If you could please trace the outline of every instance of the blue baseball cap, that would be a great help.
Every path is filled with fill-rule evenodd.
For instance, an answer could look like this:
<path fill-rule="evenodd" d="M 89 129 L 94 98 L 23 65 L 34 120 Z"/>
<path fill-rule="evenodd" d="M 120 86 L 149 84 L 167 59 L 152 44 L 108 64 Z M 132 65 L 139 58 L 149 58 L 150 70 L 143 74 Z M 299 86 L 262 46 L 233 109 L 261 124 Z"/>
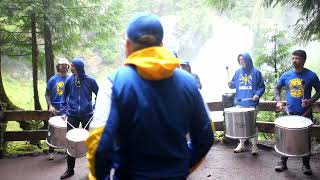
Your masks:
<path fill-rule="evenodd" d="M 142 43 L 142 44 L 146 43 L 154 45 L 160 44 L 162 42 L 163 36 L 163 28 L 159 18 L 155 15 L 151 14 L 141 14 L 132 18 L 127 28 L 127 36 L 132 42 L 137 43 Z M 150 39 L 149 37 L 148 42 L 144 42 L 143 38 L 141 37 L 148 35 L 154 38 L 150 43 Z"/>
<path fill-rule="evenodd" d="M 185 60 L 182 60 L 180 64 L 183 65 L 189 65 L 189 61 Z"/>

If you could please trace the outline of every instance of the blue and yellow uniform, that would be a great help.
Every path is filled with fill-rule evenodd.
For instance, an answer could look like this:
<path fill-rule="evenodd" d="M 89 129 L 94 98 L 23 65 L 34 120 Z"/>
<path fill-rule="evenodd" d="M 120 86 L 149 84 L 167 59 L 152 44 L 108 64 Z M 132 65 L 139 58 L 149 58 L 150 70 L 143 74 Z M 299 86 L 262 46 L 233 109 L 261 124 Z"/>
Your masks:
<path fill-rule="evenodd" d="M 64 91 L 65 83 L 68 76 L 63 76 L 56 74 L 50 78 L 47 84 L 46 91 L 50 98 L 50 104 L 57 110 L 59 110 L 60 109 L 61 101 Z M 60 110 L 57 114 L 57 115 L 61 115 Z"/>
<path fill-rule="evenodd" d="M 318 77 L 315 73 L 310 70 L 306 68 L 304 68 L 302 72 L 296 72 L 292 70 L 290 70 L 284 73 L 279 79 L 277 83 L 277 87 L 280 89 L 284 86 L 286 87 L 286 91 L 287 103 L 288 113 L 291 114 L 300 115 L 304 113 L 309 107 L 303 107 L 301 106 L 302 102 L 302 99 L 310 99 L 311 97 L 311 92 L 313 87 L 316 91 L 320 91 L 320 82 Z"/>
<path fill-rule="evenodd" d="M 161 47 L 150 47 L 135 52 L 129 56 L 125 62 L 125 66 L 109 76 L 101 87 L 97 98 L 96 109 L 93 120 L 90 125 L 90 135 L 86 143 L 88 147 L 87 157 L 89 161 L 90 169 L 89 179 L 109 179 L 109 173 L 112 168 L 116 169 L 114 178 L 123 179 L 185 179 L 189 173 L 190 169 L 209 151 L 214 139 L 209 116 L 206 106 L 199 91 L 194 77 L 188 73 L 178 68 L 180 62 L 173 55 L 169 50 Z M 190 134 L 191 142 L 188 146 L 186 137 L 186 133 Z"/>

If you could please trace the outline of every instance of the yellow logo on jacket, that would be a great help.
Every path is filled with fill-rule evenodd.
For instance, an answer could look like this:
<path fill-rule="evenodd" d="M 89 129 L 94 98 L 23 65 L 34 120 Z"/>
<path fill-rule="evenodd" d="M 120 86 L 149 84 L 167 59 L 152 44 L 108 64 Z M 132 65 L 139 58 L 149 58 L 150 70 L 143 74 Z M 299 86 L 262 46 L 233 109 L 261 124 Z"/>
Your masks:
<path fill-rule="evenodd" d="M 240 74 L 240 80 L 239 89 L 246 90 L 251 90 L 252 88 L 252 77 L 251 75 L 243 74 L 245 75 Z"/>
<path fill-rule="evenodd" d="M 291 80 L 290 80 L 289 84 L 289 88 L 291 96 L 294 97 L 299 98 L 303 97 L 304 91 L 304 86 L 302 82 L 303 82 L 303 80 L 299 78 L 295 78 Z"/>
<path fill-rule="evenodd" d="M 64 83 L 65 82 L 61 81 L 57 83 L 56 88 L 57 93 L 60 97 L 63 93 L 64 87 Z"/>

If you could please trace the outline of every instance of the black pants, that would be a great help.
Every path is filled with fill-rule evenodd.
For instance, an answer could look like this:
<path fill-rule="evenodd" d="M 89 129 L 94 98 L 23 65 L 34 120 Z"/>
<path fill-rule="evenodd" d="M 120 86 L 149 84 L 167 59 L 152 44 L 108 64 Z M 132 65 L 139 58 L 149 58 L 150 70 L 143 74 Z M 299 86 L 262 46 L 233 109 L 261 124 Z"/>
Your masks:
<path fill-rule="evenodd" d="M 78 128 L 80 124 L 81 121 L 82 128 L 84 128 L 92 116 L 92 115 L 80 117 L 73 116 L 69 115 L 68 118 L 68 122 L 72 125 L 71 127 L 68 123 L 67 126 L 67 131 L 71 130 L 72 129 L 74 128 L 72 127 Z M 68 153 L 67 162 L 67 168 L 70 169 L 74 169 L 75 165 L 75 158 L 71 156 Z M 86 128 L 87 130 L 89 129 L 89 125 L 88 124 Z"/>
<path fill-rule="evenodd" d="M 304 166 L 308 168 L 310 168 L 310 155 L 302 157 L 302 161 Z M 305 115 L 303 116 L 307 118 L 308 118 L 313 121 L 313 119 L 312 110 L 310 111 Z M 286 162 L 287 162 L 288 158 L 289 157 L 283 156 L 281 156 L 281 161 Z M 291 115 L 300 115 L 300 116 L 303 114 L 295 113 L 288 113 Z"/>
<path fill-rule="evenodd" d="M 310 168 L 310 156 L 304 156 L 306 157 L 302 157 L 302 161 L 304 166 L 308 168 Z M 285 156 L 281 156 L 281 161 L 282 161 L 286 163 L 288 159 L 289 158 Z"/>

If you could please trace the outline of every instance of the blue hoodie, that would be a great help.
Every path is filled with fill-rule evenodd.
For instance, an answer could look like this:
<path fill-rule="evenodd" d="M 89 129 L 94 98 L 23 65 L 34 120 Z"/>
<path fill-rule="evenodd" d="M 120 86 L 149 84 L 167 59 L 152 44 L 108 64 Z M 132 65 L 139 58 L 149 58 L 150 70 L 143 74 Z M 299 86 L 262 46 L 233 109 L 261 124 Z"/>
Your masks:
<path fill-rule="evenodd" d="M 210 148 L 214 139 L 211 123 L 205 104 L 199 91 L 194 78 L 187 72 L 177 68 L 180 62 L 175 58 L 171 52 L 161 47 L 152 47 L 137 51 L 129 56 L 125 63 L 126 65 L 110 76 L 107 81 L 113 86 L 107 86 L 99 92 L 94 118 L 90 125 L 90 135 L 87 141 L 88 149 L 87 156 L 90 170 L 89 179 L 104 179 L 109 174 L 111 167 L 116 168 L 115 176 L 121 179 L 185 179 L 189 173 L 190 169 L 203 158 Z M 187 143 L 186 134 L 190 133 L 191 143 Z M 106 90 L 110 95 L 101 99 L 102 95 Z M 100 107 L 101 113 L 107 115 L 99 118 Z"/>
<path fill-rule="evenodd" d="M 254 95 L 261 97 L 265 91 L 265 86 L 263 78 L 261 72 L 257 69 L 253 67 L 253 63 L 251 58 L 249 54 L 248 53 L 238 54 L 238 64 L 239 63 L 239 57 L 242 55 L 246 63 L 246 68 L 240 67 L 235 73 L 232 79 L 230 88 L 235 89 L 236 89 L 235 105 L 237 105 L 247 107 L 252 107 L 257 106 L 259 102 L 257 101 L 247 100 L 243 100 L 241 99 L 249 98 L 253 98 Z"/>
<path fill-rule="evenodd" d="M 84 67 L 84 60 L 81 58 L 74 58 L 71 62 L 75 67 L 77 71 L 76 75 L 74 74 L 68 77 L 67 81 L 66 79 L 65 89 L 60 108 L 64 115 L 79 116 L 77 117 L 91 115 L 93 114 L 92 97 L 93 92 L 96 96 L 98 92 L 98 86 L 94 78 L 89 76 L 85 74 Z M 78 85 L 76 81 L 80 82 Z"/>

